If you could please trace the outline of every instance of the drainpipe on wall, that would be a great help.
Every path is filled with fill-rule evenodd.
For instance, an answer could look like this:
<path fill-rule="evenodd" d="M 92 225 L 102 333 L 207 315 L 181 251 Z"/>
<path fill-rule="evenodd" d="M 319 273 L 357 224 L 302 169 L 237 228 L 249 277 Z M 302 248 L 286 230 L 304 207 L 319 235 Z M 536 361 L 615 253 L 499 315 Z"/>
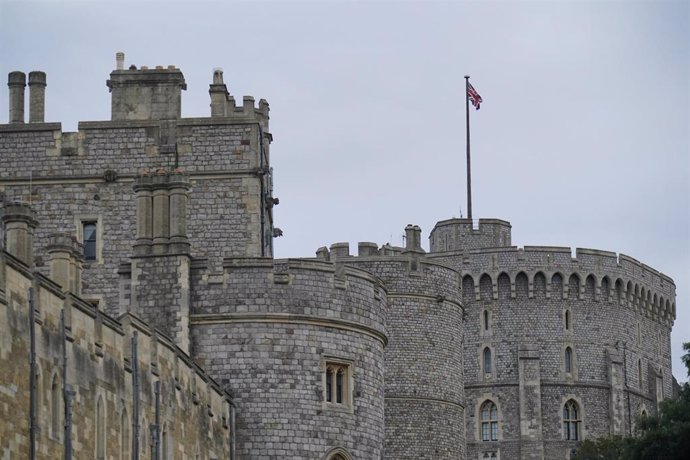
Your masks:
<path fill-rule="evenodd" d="M 64 413 L 64 456 L 65 460 L 72 460 L 72 439 L 71 435 L 72 425 L 72 398 L 75 394 L 67 382 L 67 365 L 68 361 L 67 354 L 67 339 L 65 319 L 65 312 L 63 308 L 61 312 L 61 319 L 60 317 L 62 336 L 63 367 L 62 371 L 63 391 Z"/>
<path fill-rule="evenodd" d="M 30 440 L 30 460 L 36 460 L 36 433 L 37 429 L 36 422 L 36 349 L 35 326 L 35 297 L 34 288 L 30 287 L 28 292 L 29 298 L 29 319 L 30 341 L 30 353 L 29 357 L 30 371 L 30 418 L 29 422 Z"/>
<path fill-rule="evenodd" d="M 160 379 L 154 383 L 155 403 L 155 423 L 152 429 L 153 444 L 154 456 L 154 460 L 160 460 L 160 417 Z"/>
<path fill-rule="evenodd" d="M 137 338 L 138 334 L 135 330 L 131 339 L 131 361 L 132 373 L 133 399 L 132 432 L 132 460 L 139 460 L 139 443 L 140 439 L 139 426 L 139 384 L 138 367 L 137 344 Z"/>
<path fill-rule="evenodd" d="M 230 437 L 230 460 L 236 460 L 236 409 L 235 405 L 231 401 L 230 406 L 230 432 L 231 430 Z"/>

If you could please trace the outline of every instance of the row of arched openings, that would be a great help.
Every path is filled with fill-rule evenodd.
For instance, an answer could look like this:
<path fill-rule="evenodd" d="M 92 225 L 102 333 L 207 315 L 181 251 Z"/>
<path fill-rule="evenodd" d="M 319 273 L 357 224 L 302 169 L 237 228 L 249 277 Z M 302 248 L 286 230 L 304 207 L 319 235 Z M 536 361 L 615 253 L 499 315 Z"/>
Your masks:
<path fill-rule="evenodd" d="M 499 414 L 497 406 L 491 399 L 484 401 L 480 408 L 480 438 L 482 442 L 498 441 L 499 435 Z M 571 440 L 576 441 L 581 439 L 582 414 L 578 404 L 574 399 L 569 399 L 564 404 L 562 410 L 562 435 L 564 440 Z"/>
<path fill-rule="evenodd" d="M 585 278 L 584 291 L 582 298 L 629 305 L 649 313 L 655 312 L 669 318 L 675 315 L 675 302 L 655 293 L 651 290 L 630 281 L 626 283 L 619 277 L 614 284 L 608 276 L 601 277 L 600 296 L 596 296 L 596 278 L 592 273 Z M 479 300 L 493 300 L 493 281 L 491 275 L 485 273 L 480 276 L 478 287 L 470 274 L 463 276 L 462 283 L 464 301 L 473 301 L 477 298 L 475 289 L 479 288 Z M 562 296 L 565 289 L 569 298 L 579 299 L 581 279 L 579 275 L 574 273 L 569 276 L 567 282 L 562 274 L 557 272 L 551 276 L 550 287 L 551 296 Z M 496 279 L 498 294 L 498 298 L 509 298 L 511 294 L 511 278 L 506 272 L 501 272 Z M 525 272 L 519 272 L 515 277 L 515 297 L 528 297 L 529 291 L 529 278 Z M 546 298 L 546 275 L 541 271 L 534 274 L 533 281 L 533 296 Z"/>

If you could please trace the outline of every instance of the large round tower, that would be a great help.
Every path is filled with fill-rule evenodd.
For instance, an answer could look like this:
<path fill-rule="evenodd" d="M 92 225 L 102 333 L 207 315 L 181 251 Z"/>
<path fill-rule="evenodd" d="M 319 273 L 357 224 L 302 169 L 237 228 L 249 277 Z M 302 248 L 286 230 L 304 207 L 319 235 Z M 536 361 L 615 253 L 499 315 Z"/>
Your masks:
<path fill-rule="evenodd" d="M 477 227 L 467 218 L 439 222 L 431 233 L 429 258 L 456 267 L 462 274 L 462 299 L 466 310 L 465 333 L 465 382 L 468 458 L 567 458 L 580 440 L 602 436 L 632 434 L 637 415 L 656 413 L 659 401 L 671 395 L 670 331 L 675 317 L 675 286 L 670 278 L 630 257 L 604 251 L 555 247 L 511 247 L 510 223 L 499 220 L 480 220 Z"/>

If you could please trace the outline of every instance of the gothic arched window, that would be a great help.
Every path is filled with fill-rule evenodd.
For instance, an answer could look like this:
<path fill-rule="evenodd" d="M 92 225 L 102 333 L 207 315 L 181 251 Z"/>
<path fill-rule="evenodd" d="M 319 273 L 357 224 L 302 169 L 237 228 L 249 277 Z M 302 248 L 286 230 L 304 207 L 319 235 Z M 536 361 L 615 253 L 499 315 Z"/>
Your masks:
<path fill-rule="evenodd" d="M 492 372 L 492 356 L 491 351 L 489 347 L 485 347 L 483 351 L 483 360 L 484 374 L 489 376 Z"/>
<path fill-rule="evenodd" d="M 572 350 L 570 347 L 566 347 L 564 354 L 564 369 L 567 374 L 573 373 L 572 372 Z"/>
<path fill-rule="evenodd" d="M 480 409 L 481 425 L 481 441 L 498 441 L 498 413 L 496 405 L 491 400 L 487 400 L 482 405 Z"/>
<path fill-rule="evenodd" d="M 579 440 L 581 436 L 580 430 L 581 418 L 580 410 L 578 404 L 572 399 L 566 402 L 563 408 L 563 435 L 565 440 Z"/>

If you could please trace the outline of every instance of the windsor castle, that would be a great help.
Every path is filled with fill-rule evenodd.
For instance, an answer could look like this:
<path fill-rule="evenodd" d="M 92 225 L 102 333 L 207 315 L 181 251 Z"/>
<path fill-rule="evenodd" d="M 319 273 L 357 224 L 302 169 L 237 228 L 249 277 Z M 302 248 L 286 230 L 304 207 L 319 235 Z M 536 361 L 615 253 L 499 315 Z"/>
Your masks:
<path fill-rule="evenodd" d="M 268 102 L 246 96 L 238 101 L 229 93 L 220 69 L 211 76 L 209 117 L 181 118 L 181 95 L 187 83 L 177 67 L 126 66 L 120 52 L 107 84 L 113 98 L 110 121 L 80 121 L 77 132 L 63 132 L 60 123 L 44 122 L 46 74 L 36 70 L 28 75 L 19 71 L 9 73 L 9 123 L 0 125 L 0 183 L 3 248 L 0 252 L 0 459 L 312 459 L 316 460 L 439 459 L 568 459 L 582 439 L 633 434 L 639 414 L 653 414 L 672 391 L 670 335 L 676 313 L 674 282 L 668 276 L 627 255 L 600 250 L 512 245 L 510 222 L 497 219 L 452 219 L 439 221 L 429 234 L 429 251 L 422 250 L 422 229 L 408 224 L 404 247 L 363 242 L 352 248 L 345 242 L 317 249 L 313 258 L 273 259 L 273 239 L 281 233 L 273 220 L 272 149 Z"/>

